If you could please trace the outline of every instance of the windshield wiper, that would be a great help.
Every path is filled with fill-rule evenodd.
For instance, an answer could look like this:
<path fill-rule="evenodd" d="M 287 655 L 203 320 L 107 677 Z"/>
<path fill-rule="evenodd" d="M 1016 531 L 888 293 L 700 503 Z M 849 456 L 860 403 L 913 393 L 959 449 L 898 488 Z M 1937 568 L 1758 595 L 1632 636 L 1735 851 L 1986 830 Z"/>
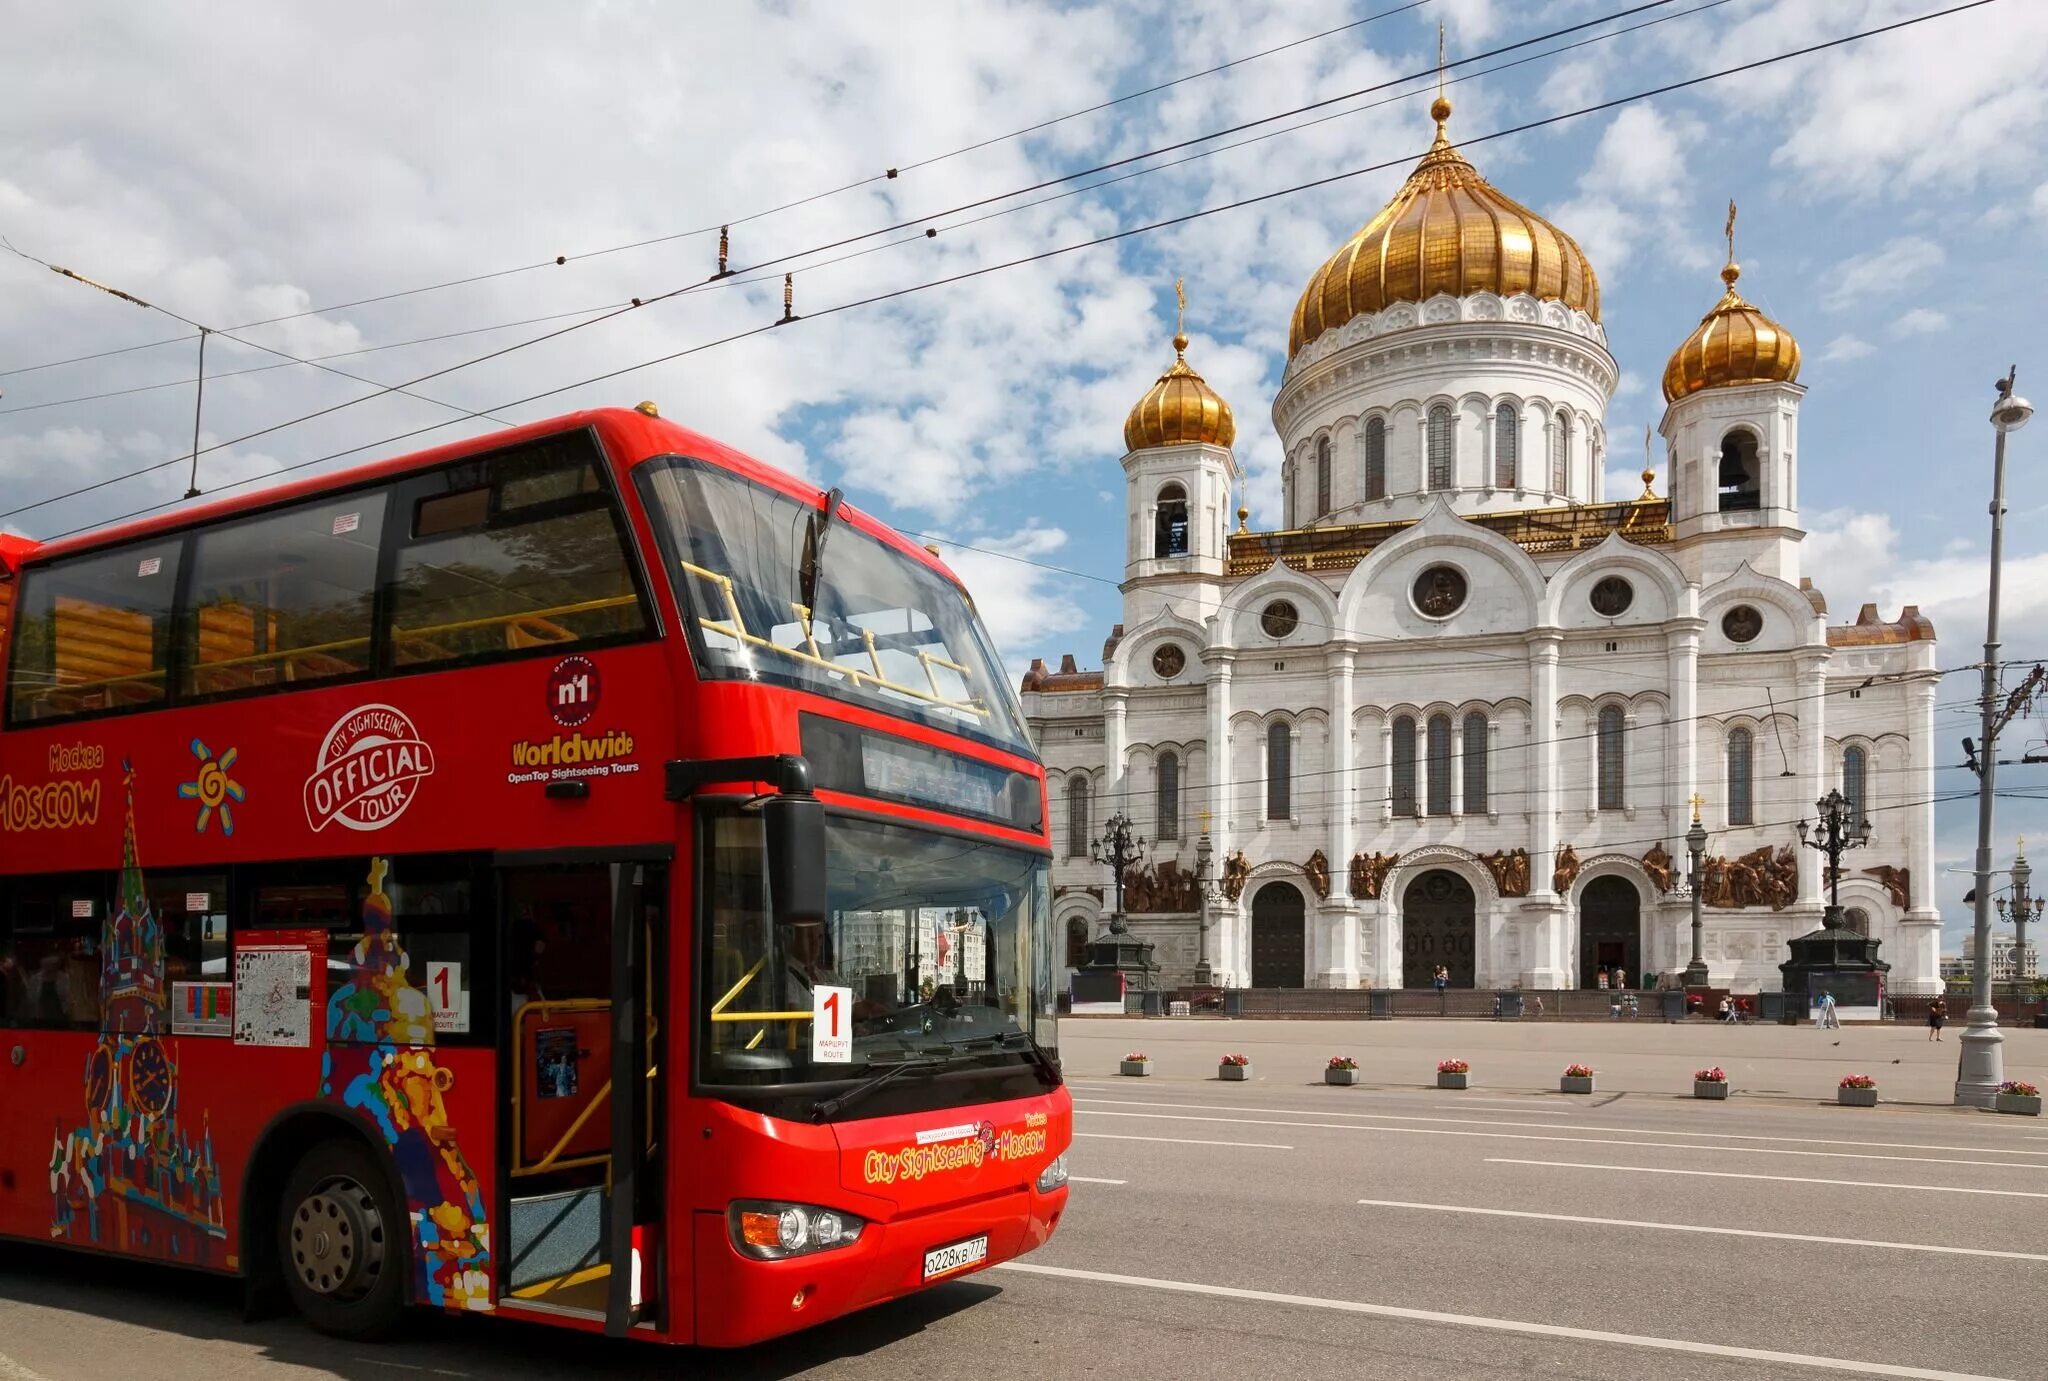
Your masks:
<path fill-rule="evenodd" d="M 840 1094 L 813 1104 L 811 1114 L 813 1122 L 824 1122 L 843 1109 L 895 1079 L 908 1073 L 934 1073 L 946 1067 L 949 1062 L 943 1059 L 916 1058 L 892 1062 L 878 1068 L 871 1063 L 862 1083 Z"/>
<path fill-rule="evenodd" d="M 835 486 L 825 496 L 821 513 L 814 514 L 806 520 L 805 547 L 799 566 L 799 597 L 804 606 L 815 618 L 817 593 L 822 572 L 824 549 L 836 511 L 843 500 L 842 490 Z"/>
<path fill-rule="evenodd" d="M 959 1043 L 960 1047 L 990 1046 L 996 1049 L 1023 1053 L 1050 1085 L 1057 1086 L 1064 1082 L 1060 1068 L 1047 1051 L 1028 1032 L 1014 1031 L 990 1036 L 973 1038 Z M 1022 1048 L 1013 1043 L 1020 1040 L 1024 1042 Z"/>

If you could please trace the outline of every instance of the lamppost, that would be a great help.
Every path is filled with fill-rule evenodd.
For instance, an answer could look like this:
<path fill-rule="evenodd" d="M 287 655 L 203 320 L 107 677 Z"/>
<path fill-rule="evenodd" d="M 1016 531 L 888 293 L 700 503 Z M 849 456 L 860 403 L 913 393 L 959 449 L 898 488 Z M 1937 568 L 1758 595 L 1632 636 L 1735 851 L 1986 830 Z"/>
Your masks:
<path fill-rule="evenodd" d="M 1997 897 L 1996 902 L 2001 922 L 2010 919 L 2014 926 L 2013 979 L 2022 982 L 2032 977 L 2027 970 L 2026 928 L 2029 922 L 2040 918 L 2048 898 L 2032 896 L 2030 890 L 2031 869 L 2024 856 L 2024 839 L 2019 844 L 2010 874 L 2012 881 L 2012 895 L 2009 904 L 2006 897 Z"/>
<path fill-rule="evenodd" d="M 1819 819 L 1809 839 L 1809 824 L 1803 819 L 1797 827 L 1802 845 L 1821 851 L 1828 859 L 1829 902 L 1823 917 L 1823 926 L 1830 931 L 1843 926 L 1843 914 L 1839 902 L 1840 859 L 1844 852 L 1867 844 L 1871 825 L 1839 790 L 1834 789 L 1816 803 Z"/>
<path fill-rule="evenodd" d="M 1961 1035 L 1955 1101 L 1958 1105 L 1992 1107 L 2003 1076 L 2002 1043 L 1993 999 L 1991 962 L 1992 856 L 1995 799 L 1996 739 L 2000 717 L 1998 688 L 1999 614 L 2002 561 L 2006 437 L 2030 419 L 2033 407 L 2015 392 L 2016 366 L 1996 384 L 1997 398 L 1989 416 L 1995 432 L 1993 493 L 1989 511 L 1992 521 L 1985 649 L 1982 670 L 1982 749 L 1979 758 L 1978 828 L 1974 862 L 1976 878 L 1974 926 L 1973 997 Z"/>
<path fill-rule="evenodd" d="M 1690 857 L 1689 882 L 1691 909 L 1691 955 L 1684 972 L 1683 982 L 1688 989 L 1705 987 L 1709 982 L 1709 972 L 1703 957 L 1703 859 L 1708 836 L 1700 816 L 1700 808 L 1705 802 L 1696 792 L 1690 799 L 1693 810 L 1691 825 L 1685 838 Z"/>
<path fill-rule="evenodd" d="M 1124 908 L 1125 874 L 1127 869 L 1141 863 L 1146 855 L 1146 841 L 1134 832 L 1130 819 L 1119 811 L 1106 821 L 1104 834 L 1091 842 L 1091 858 L 1096 864 L 1110 866 L 1114 876 L 1114 905 L 1108 919 L 1110 933 L 1122 935 L 1127 932 Z"/>

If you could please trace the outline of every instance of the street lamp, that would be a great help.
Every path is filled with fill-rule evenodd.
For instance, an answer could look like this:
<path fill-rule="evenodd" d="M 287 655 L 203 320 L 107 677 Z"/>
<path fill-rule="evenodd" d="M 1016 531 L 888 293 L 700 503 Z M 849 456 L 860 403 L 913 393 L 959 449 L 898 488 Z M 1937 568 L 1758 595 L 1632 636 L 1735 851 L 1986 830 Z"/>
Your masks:
<path fill-rule="evenodd" d="M 1867 845 L 1872 825 L 1837 788 L 1816 803 L 1819 820 L 1809 839 L 1809 825 L 1803 818 L 1796 826 L 1802 845 L 1821 851 L 1828 860 L 1829 902 L 1823 915 L 1823 926 L 1832 931 L 1843 926 L 1843 914 L 1839 902 L 1840 858 L 1845 851 Z"/>
<path fill-rule="evenodd" d="M 1711 977 L 1703 957 L 1703 859 L 1708 836 L 1700 816 L 1703 798 L 1696 793 L 1689 799 L 1693 809 L 1691 826 L 1685 838 L 1690 858 L 1688 879 L 1691 905 L 1691 954 L 1683 976 L 1684 985 L 1689 989 L 1706 987 Z"/>
<path fill-rule="evenodd" d="M 2000 644 L 1998 628 L 2002 562 L 2006 438 L 2024 425 L 2034 412 L 2031 405 L 2015 393 L 2016 367 L 1996 383 L 1997 398 L 1989 417 L 1995 431 L 1994 482 L 1990 511 L 1992 521 L 1985 649 L 1982 670 L 1982 749 L 1979 761 L 1978 828 L 1974 864 L 1976 872 L 1972 1003 L 1961 1035 L 1955 1101 L 1958 1105 L 1992 1107 L 2003 1076 L 2002 1043 L 1993 999 L 1991 957 L 1991 889 L 1996 760 L 1995 741 L 1999 726 L 1998 657 Z"/>
<path fill-rule="evenodd" d="M 1124 911 L 1125 871 L 1141 863 L 1146 855 L 1146 841 L 1134 832 L 1130 819 L 1119 811 L 1106 821 L 1104 834 L 1091 842 L 1091 859 L 1099 865 L 1106 865 L 1112 869 L 1114 881 L 1114 905 L 1110 915 L 1108 927 L 1111 933 L 1122 935 L 1128 931 Z"/>
<path fill-rule="evenodd" d="M 2010 918 L 2015 930 L 2012 979 L 2022 981 L 2031 977 L 2027 967 L 2026 928 L 2029 922 L 2040 918 L 2048 898 L 2030 895 L 2031 869 L 2024 856 L 2024 839 L 2019 844 L 2010 874 L 2012 881 L 2012 896 L 2009 904 L 2005 896 L 1995 899 L 2001 923 Z"/>

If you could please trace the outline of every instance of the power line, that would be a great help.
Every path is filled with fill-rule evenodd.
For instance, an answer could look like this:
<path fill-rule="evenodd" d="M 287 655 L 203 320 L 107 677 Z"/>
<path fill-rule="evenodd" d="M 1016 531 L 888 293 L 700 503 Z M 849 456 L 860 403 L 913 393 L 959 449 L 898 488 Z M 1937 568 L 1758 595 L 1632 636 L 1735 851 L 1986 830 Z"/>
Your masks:
<path fill-rule="evenodd" d="M 944 152 L 714 224 L 461 277 L 412 288 L 376 294 L 240 324 L 224 329 L 237 331 L 424 294 L 709 234 L 731 225 L 743 225 L 915 171 L 1092 114 L 1428 5 L 1433 0 L 1412 0 L 1386 10 L 1088 106 Z M 186 335 L 0 371 L 1 378 L 196 340 L 196 336 Z"/>
<path fill-rule="evenodd" d="M 836 304 L 805 315 L 778 320 L 497 405 L 491 411 L 507 410 L 685 358 L 807 320 L 813 321 L 1187 223 L 1409 163 L 1420 154 L 1396 158 L 982 267 Z M 1466 147 L 1524 133 L 1896 31 L 1990 4 L 1995 0 L 1967 0 L 1949 8 L 1832 39 L 1463 140 Z M 453 418 L 216 487 L 215 492 L 302 469 L 432 432 L 469 418 Z M 4 519 L 185 461 L 182 456 L 113 476 L 78 489 L 0 513 Z M 586 321 L 407 382 L 418 383 L 595 323 Z M 346 402 L 206 448 L 206 454 L 352 405 Z M 132 511 L 109 521 L 115 524 L 175 506 L 175 500 Z M 51 541 L 108 524 L 95 523 L 53 534 Z M 660 301 L 703 285 L 691 285 L 642 302 Z"/>

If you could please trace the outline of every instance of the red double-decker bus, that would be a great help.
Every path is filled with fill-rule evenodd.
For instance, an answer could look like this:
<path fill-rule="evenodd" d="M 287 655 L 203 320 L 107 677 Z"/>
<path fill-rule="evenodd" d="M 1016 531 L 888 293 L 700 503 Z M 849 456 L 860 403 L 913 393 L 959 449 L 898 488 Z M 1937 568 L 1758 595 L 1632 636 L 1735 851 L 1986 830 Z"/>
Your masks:
<path fill-rule="evenodd" d="M 966 593 L 935 557 L 847 504 L 656 416 L 648 406 L 583 413 L 43 546 L 0 537 L 0 649 L 6 652 L 0 760 L 0 1235 L 241 1274 L 260 1302 L 292 1303 L 319 1329 L 355 1337 L 389 1332 L 407 1304 L 514 1314 L 662 1341 L 737 1346 L 831 1318 L 1034 1249 L 1062 1215 L 1072 1108 L 1056 1067 L 1045 782 L 1015 699 Z"/>

